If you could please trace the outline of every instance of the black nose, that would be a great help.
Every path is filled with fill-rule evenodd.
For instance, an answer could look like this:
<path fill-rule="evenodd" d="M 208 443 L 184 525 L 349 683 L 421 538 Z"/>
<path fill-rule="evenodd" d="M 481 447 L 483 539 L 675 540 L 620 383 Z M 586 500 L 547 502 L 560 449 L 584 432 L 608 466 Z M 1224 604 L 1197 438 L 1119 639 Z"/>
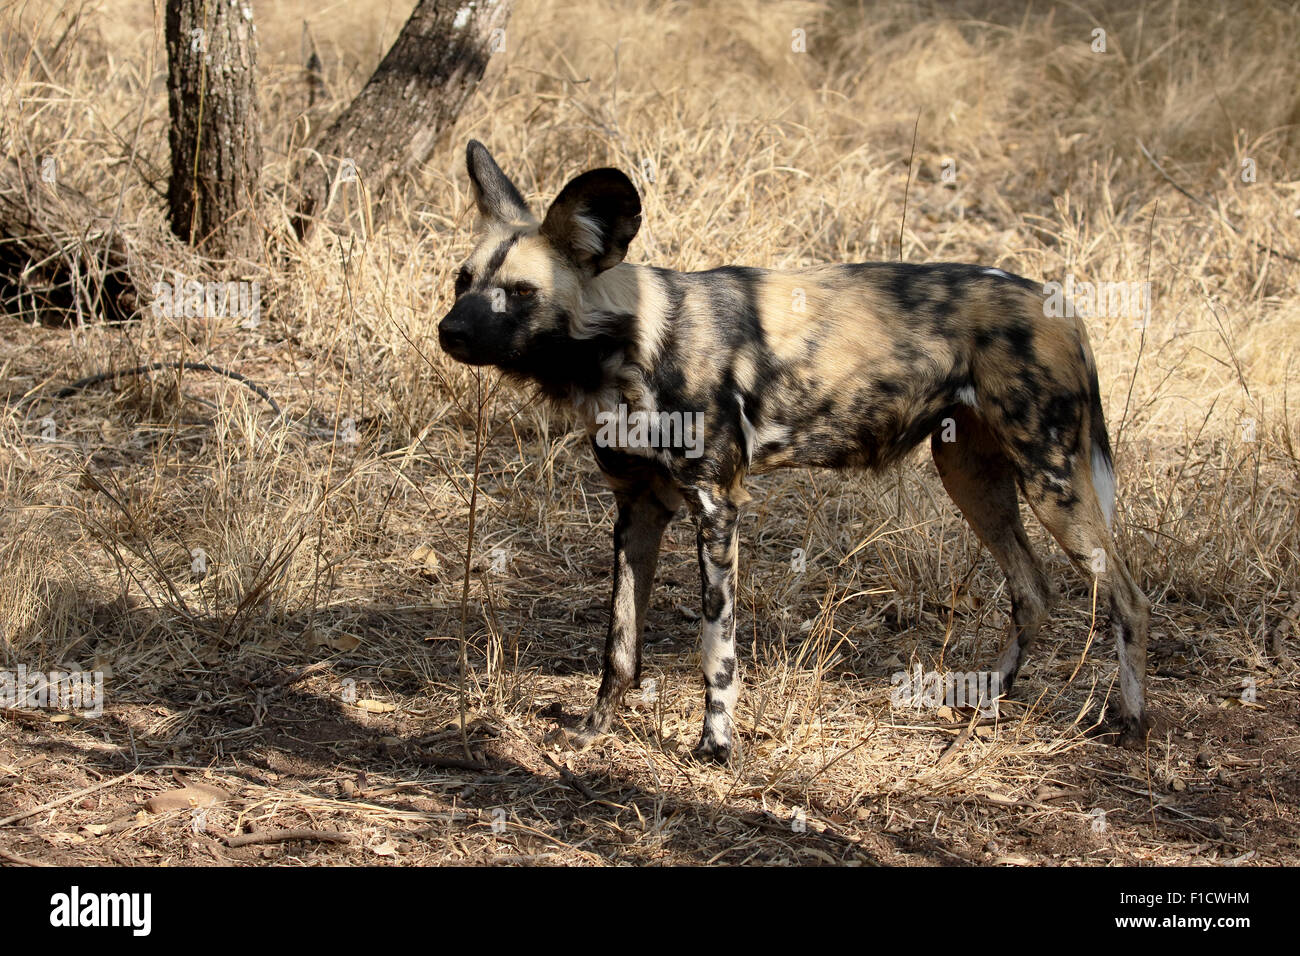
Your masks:
<path fill-rule="evenodd" d="M 449 353 L 462 352 L 468 341 L 468 325 L 456 320 L 449 316 L 439 324 L 439 343 L 443 350 Z"/>

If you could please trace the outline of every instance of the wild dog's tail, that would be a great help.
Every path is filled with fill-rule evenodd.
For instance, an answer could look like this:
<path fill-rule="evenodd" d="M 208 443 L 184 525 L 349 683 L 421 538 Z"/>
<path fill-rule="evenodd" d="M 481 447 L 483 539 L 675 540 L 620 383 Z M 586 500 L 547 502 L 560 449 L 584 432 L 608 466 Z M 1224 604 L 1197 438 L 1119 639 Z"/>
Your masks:
<path fill-rule="evenodd" d="M 1089 398 L 1089 432 L 1091 440 L 1091 463 L 1092 483 L 1108 527 L 1112 524 L 1115 510 L 1115 479 L 1112 453 L 1104 419 L 1098 376 L 1095 361 L 1089 351 L 1087 355 Z"/>

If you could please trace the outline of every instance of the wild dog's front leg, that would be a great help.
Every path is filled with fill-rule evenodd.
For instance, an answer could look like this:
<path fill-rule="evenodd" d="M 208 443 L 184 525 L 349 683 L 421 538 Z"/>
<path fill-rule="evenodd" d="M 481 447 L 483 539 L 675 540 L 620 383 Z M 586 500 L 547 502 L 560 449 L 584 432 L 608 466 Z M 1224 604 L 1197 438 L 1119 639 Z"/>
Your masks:
<path fill-rule="evenodd" d="M 663 533 L 676 510 L 666 506 L 650 485 L 629 490 L 616 490 L 618 513 L 614 530 L 614 556 L 611 616 L 604 657 L 602 680 L 596 703 L 585 719 L 577 742 L 582 746 L 608 730 L 627 690 L 640 681 L 641 639 Z"/>
<path fill-rule="evenodd" d="M 737 572 L 737 538 L 739 510 L 734 502 L 725 497 L 698 493 L 692 502 L 698 529 L 697 544 L 700 565 L 703 611 L 702 644 L 702 667 L 706 691 L 704 725 L 695 756 L 727 762 L 734 746 L 734 718 L 739 689 L 739 675 L 735 639 L 735 599 Z"/>

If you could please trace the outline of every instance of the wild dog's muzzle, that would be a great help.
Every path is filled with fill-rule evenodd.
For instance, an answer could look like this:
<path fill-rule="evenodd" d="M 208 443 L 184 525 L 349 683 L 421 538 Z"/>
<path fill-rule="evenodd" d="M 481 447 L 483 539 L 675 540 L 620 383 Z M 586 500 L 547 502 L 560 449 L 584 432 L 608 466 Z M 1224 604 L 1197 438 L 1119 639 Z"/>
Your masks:
<path fill-rule="evenodd" d="M 502 313 L 493 311 L 488 297 L 478 294 L 462 296 L 440 322 L 438 328 L 440 347 L 453 359 L 469 365 L 487 365 L 499 361 L 508 342 Z"/>

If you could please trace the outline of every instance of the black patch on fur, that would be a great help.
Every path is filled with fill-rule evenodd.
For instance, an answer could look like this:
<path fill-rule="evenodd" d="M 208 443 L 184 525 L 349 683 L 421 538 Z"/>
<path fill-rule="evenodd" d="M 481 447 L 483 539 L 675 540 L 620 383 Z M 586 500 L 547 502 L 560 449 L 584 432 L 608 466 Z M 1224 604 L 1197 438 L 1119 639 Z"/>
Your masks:
<path fill-rule="evenodd" d="M 482 282 L 489 284 L 503 263 L 510 250 L 519 240 L 519 234 L 515 233 L 510 236 L 499 244 L 490 257 L 481 277 Z"/>
<path fill-rule="evenodd" d="M 504 372 L 536 382 L 547 397 L 558 400 L 570 397 L 574 391 L 593 392 L 598 390 L 604 382 L 604 363 L 616 352 L 626 349 L 630 343 L 635 319 L 633 315 L 617 315 L 598 336 L 576 340 L 560 329 L 554 329 L 532 336 L 524 350 L 501 361 L 498 365 Z M 570 327 L 566 317 L 561 318 L 563 329 Z"/>
<path fill-rule="evenodd" d="M 723 344 L 729 354 L 749 343 L 764 344 L 764 339 L 757 302 L 757 290 L 762 278 L 762 271 L 751 267 L 728 266 L 690 275 L 693 280 L 699 281 L 710 302 L 710 310 L 716 319 L 723 320 L 715 323 L 725 337 Z"/>
<path fill-rule="evenodd" d="M 725 604 L 725 594 L 721 588 L 707 587 L 705 591 L 703 606 L 703 612 L 706 619 L 711 622 L 716 622 L 722 614 Z"/>
<path fill-rule="evenodd" d="M 1033 344 L 1034 334 L 1032 327 L 1022 319 L 1014 319 L 1002 328 L 1002 336 L 1007 343 L 1013 356 L 1023 362 L 1028 362 L 1034 358 Z"/>

